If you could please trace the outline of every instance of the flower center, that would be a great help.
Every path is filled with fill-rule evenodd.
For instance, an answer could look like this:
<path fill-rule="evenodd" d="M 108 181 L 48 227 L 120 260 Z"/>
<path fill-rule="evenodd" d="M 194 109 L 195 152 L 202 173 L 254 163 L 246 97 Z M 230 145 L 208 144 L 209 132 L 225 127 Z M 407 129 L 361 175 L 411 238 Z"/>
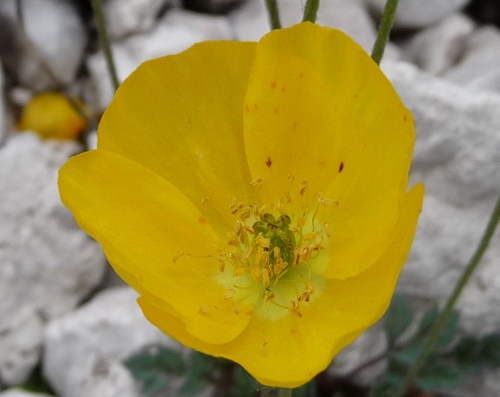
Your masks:
<path fill-rule="evenodd" d="M 315 263 L 322 254 L 325 260 L 327 255 L 325 250 L 328 237 L 328 225 L 316 225 L 315 213 L 308 216 L 306 212 L 300 216 L 287 212 L 283 206 L 259 205 L 249 205 L 233 202 L 230 210 L 237 218 L 234 231 L 228 234 L 228 249 L 222 251 L 219 256 L 219 279 L 227 289 L 224 299 L 231 299 L 235 313 L 239 312 L 238 303 L 244 301 L 254 304 L 254 312 L 269 318 L 277 318 L 289 312 L 301 317 L 301 305 L 308 304 L 321 289 L 323 282 Z"/>

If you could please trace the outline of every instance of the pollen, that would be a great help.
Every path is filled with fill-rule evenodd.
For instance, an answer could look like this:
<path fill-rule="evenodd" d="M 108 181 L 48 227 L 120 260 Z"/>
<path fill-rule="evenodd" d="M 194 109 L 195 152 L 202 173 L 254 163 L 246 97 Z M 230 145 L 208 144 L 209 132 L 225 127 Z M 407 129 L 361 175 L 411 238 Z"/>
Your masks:
<path fill-rule="evenodd" d="M 234 198 L 229 207 L 229 212 L 234 218 L 234 231 L 227 233 L 227 248 L 220 251 L 218 257 L 218 267 L 220 278 L 225 286 L 224 299 L 229 301 L 234 314 L 240 313 L 239 303 L 248 299 L 262 302 L 259 310 L 263 315 L 274 318 L 284 315 L 292 315 L 302 318 L 301 307 L 308 304 L 321 290 L 318 284 L 320 277 L 314 274 L 314 263 L 326 248 L 331 231 L 330 226 L 315 219 L 319 211 L 327 211 L 329 207 L 335 207 L 335 201 L 324 197 L 322 193 L 315 193 L 320 205 L 314 205 L 315 199 L 308 206 L 316 210 L 305 210 L 303 206 L 296 204 L 299 198 L 303 202 L 308 183 L 304 179 L 296 193 L 286 193 L 283 198 L 276 199 L 273 203 L 260 203 L 246 204 Z M 256 178 L 251 182 L 251 186 L 257 186 L 263 178 Z"/>

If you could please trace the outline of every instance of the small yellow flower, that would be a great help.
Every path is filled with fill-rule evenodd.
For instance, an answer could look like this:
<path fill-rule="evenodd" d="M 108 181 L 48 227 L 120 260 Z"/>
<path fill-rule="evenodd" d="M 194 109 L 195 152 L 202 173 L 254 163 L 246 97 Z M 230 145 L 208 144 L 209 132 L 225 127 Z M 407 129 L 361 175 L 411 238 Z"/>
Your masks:
<path fill-rule="evenodd" d="M 202 42 L 180 54 L 146 62 L 123 83 L 100 123 L 98 149 L 72 158 L 61 170 L 59 182 L 61 197 L 83 229 L 101 243 L 108 258 L 120 276 L 140 293 L 139 303 L 146 317 L 164 332 L 196 350 L 237 361 L 265 386 L 298 387 L 326 368 L 337 353 L 382 316 L 387 307 L 402 266 L 408 254 L 422 202 L 423 188 L 420 184 L 406 192 L 414 139 L 413 118 L 378 67 L 358 45 L 340 31 L 304 23 L 268 34 L 259 42 Z"/>
<path fill-rule="evenodd" d="M 87 123 L 83 117 L 74 109 L 62 93 L 52 92 L 45 92 L 47 93 L 36 94 L 23 110 L 18 126 L 20 131 L 28 130 L 32 130 L 43 138 L 64 139 L 76 139 L 87 127 Z M 86 111 L 86 108 L 81 101 L 76 101 L 82 110 Z"/>

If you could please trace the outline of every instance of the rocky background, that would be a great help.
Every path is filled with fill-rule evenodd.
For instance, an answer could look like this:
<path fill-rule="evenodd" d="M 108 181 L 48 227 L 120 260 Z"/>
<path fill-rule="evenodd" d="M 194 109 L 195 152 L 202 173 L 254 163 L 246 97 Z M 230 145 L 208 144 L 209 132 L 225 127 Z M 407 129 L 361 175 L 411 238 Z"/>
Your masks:
<path fill-rule="evenodd" d="M 113 274 L 98 245 L 76 226 L 70 213 L 60 203 L 56 183 L 58 168 L 72 155 L 94 145 L 95 134 L 87 134 L 81 142 L 42 140 L 31 132 L 19 133 L 16 127 L 20 113 L 33 94 L 46 90 L 60 90 L 81 97 L 97 117 L 105 110 L 113 94 L 104 57 L 100 50 L 89 0 L 22 0 L 22 24 L 13 0 L 0 0 L 0 181 L 0 391 L 0 397 L 19 397 L 32 395 L 13 387 L 22 383 L 39 367 L 53 389 L 61 397 L 140 397 L 140 388 L 121 361 L 144 346 L 160 343 L 188 354 L 187 350 L 160 333 L 143 318 L 135 302 L 136 294 Z M 480 239 L 500 188 L 500 1 L 496 0 L 401 0 L 394 30 L 382 67 L 415 117 L 418 136 L 411 180 L 424 182 L 427 192 L 415 244 L 398 286 L 417 308 L 447 298 Z M 257 40 L 270 29 L 263 0 L 105 0 L 104 5 L 118 73 L 121 81 L 144 60 L 181 51 L 197 41 L 218 39 Z M 476 336 L 500 330 L 500 235 L 498 231 L 487 253 L 460 300 L 461 324 L 463 331 Z M 369 52 L 373 44 L 384 0 L 322 0 L 317 23 L 344 30 Z M 341 375 L 383 350 L 387 343 L 379 326 L 375 326 L 338 357 L 329 371 Z M 454 396 L 500 396 L 500 370 L 483 372 L 482 377 L 453 392 Z M 301 20 L 302 0 L 280 0 L 282 24 L 290 25 Z M 358 381 L 365 382 L 374 374 L 365 373 Z M 177 396 L 175 383 L 168 395 Z"/>

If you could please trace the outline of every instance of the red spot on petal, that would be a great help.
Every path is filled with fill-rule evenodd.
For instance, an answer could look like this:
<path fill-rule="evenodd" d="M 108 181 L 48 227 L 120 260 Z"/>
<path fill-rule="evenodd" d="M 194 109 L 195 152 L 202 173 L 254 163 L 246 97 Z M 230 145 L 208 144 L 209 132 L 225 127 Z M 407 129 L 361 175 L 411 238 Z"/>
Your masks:
<path fill-rule="evenodd" d="M 285 92 L 285 87 L 282 87 L 281 91 L 282 89 L 282 92 Z"/>
<path fill-rule="evenodd" d="M 276 88 L 276 81 L 274 80 L 271 84 L 271 88 L 274 89 Z"/>
<path fill-rule="evenodd" d="M 201 216 L 199 218 L 199 223 L 201 224 L 205 224 L 206 222 L 205 218 Z"/>
<path fill-rule="evenodd" d="M 344 163 L 342 162 L 341 161 L 339 167 L 338 172 L 341 173 L 343 171 L 344 167 Z"/>
<path fill-rule="evenodd" d="M 404 122 L 408 121 L 407 120 L 407 116 L 405 114 L 404 116 Z"/>
<path fill-rule="evenodd" d="M 274 109 L 273 112 L 276 116 L 277 115 L 279 114 L 279 110 L 278 109 Z"/>
<path fill-rule="evenodd" d="M 258 110 L 258 105 L 255 103 L 253 106 L 255 110 Z"/>
<path fill-rule="evenodd" d="M 269 156 L 265 162 L 265 165 L 269 168 L 271 167 L 272 163 L 271 159 Z"/>
<path fill-rule="evenodd" d="M 247 104 L 245 104 L 244 109 L 247 114 L 249 111 L 249 105 Z"/>

